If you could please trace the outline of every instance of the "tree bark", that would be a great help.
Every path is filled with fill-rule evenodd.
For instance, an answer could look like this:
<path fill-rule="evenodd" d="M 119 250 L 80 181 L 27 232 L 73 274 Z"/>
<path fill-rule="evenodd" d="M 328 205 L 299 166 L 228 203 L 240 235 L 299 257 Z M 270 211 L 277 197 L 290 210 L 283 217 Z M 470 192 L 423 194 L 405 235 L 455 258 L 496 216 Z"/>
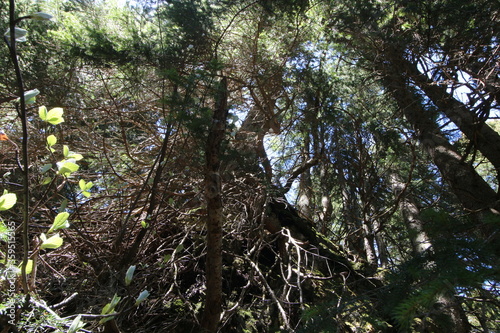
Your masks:
<path fill-rule="evenodd" d="M 422 102 L 418 97 L 404 75 L 409 73 L 397 65 L 399 62 L 398 58 L 394 58 L 393 66 L 389 68 L 384 66 L 387 81 L 393 96 L 407 119 L 412 125 L 416 132 L 422 145 L 430 155 L 434 163 L 438 168 L 443 178 L 450 186 L 458 199 L 466 210 L 475 213 L 491 208 L 497 209 L 496 193 L 476 171 L 471 165 L 464 162 L 462 157 L 454 148 L 442 133 L 434 119 L 435 114 L 431 110 L 427 110 L 422 106 Z M 417 233 L 412 240 L 415 252 L 420 253 L 431 247 L 431 243 L 421 228 L 422 224 L 418 217 L 418 208 L 409 200 L 403 202 L 402 210 L 405 211 L 408 227 Z M 451 321 L 455 332 L 464 333 L 469 331 L 466 319 L 460 315 L 463 310 L 453 295 L 445 295 L 436 302 L 441 305 Z M 480 231 L 485 239 L 490 239 L 492 230 L 484 228 Z M 396 180 L 394 184 L 396 190 L 399 186 Z"/>
<path fill-rule="evenodd" d="M 403 216 L 404 222 L 408 231 L 412 248 L 413 255 L 421 255 L 430 248 L 432 243 L 424 230 L 423 222 L 420 218 L 420 211 L 417 205 L 414 201 L 411 196 L 403 192 L 405 189 L 405 185 L 401 180 L 399 175 L 394 172 L 389 175 L 389 184 L 395 196 L 400 198 L 399 201 L 399 206 Z"/>
<path fill-rule="evenodd" d="M 385 63 L 383 68 L 388 88 L 406 117 L 415 130 L 422 145 L 427 151 L 438 168 L 443 178 L 451 187 L 454 193 L 466 209 L 472 212 L 476 212 L 490 208 L 498 209 L 496 199 L 496 193 L 476 171 L 471 165 L 464 162 L 462 157 L 444 136 L 433 118 L 435 116 L 434 112 L 423 107 L 422 102 L 409 85 L 404 73 L 408 73 L 406 66 L 399 64 L 405 61 L 394 57 L 387 67 Z"/>
<path fill-rule="evenodd" d="M 401 180 L 399 175 L 393 172 L 389 176 L 389 184 L 393 191 L 396 197 L 400 197 L 399 204 L 404 220 L 406 226 L 409 232 L 409 235 L 412 246 L 412 251 L 414 256 L 420 256 L 424 255 L 426 251 L 432 251 L 432 242 L 424 229 L 424 224 L 420 217 L 420 210 L 410 194 L 404 193 L 405 185 Z M 454 332 L 461 333 L 468 332 L 467 320 L 463 315 L 463 309 L 455 296 L 448 292 L 438 297 L 436 303 L 449 318 L 453 326 Z"/>
<path fill-rule="evenodd" d="M 493 165 L 498 173 L 500 170 L 500 135 L 488 125 L 479 121 L 477 117 L 472 111 L 468 110 L 466 105 L 456 99 L 446 91 L 446 87 L 438 86 L 425 75 L 419 72 L 415 65 L 411 64 L 405 60 L 405 68 L 415 82 L 433 102 L 462 132 L 474 145 Z"/>
<path fill-rule="evenodd" d="M 307 169 L 301 174 L 299 182 L 298 192 L 298 196 L 297 205 L 301 213 L 308 219 L 312 220 L 312 209 L 311 205 L 312 197 L 312 183 L 311 178 L 310 169 Z M 310 153 L 310 139 L 308 134 L 306 134 L 304 140 L 304 144 L 302 148 L 302 152 L 303 160 L 306 161 L 309 159 Z"/>
<path fill-rule="evenodd" d="M 216 99 L 216 103 L 211 126 L 207 141 L 206 155 L 205 195 L 207 203 L 207 244 L 206 267 L 206 295 L 205 306 L 201 324 L 203 330 L 207 332 L 216 332 L 220 321 L 220 317 L 222 309 L 222 243 L 223 211 L 221 191 L 221 178 L 219 173 L 220 163 L 220 149 L 222 141 L 224 137 L 228 112 L 227 102 L 228 98 L 227 81 L 224 76 L 220 83 Z"/>

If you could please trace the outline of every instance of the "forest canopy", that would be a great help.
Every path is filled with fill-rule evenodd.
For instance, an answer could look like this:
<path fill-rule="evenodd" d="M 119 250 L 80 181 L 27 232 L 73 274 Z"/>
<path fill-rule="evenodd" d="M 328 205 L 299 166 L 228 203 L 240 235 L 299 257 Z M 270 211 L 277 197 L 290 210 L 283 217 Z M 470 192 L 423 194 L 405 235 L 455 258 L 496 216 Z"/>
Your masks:
<path fill-rule="evenodd" d="M 500 185 L 500 3 L 495 0 L 308 0 L 248 0 L 226 1 L 200 0 L 64 0 L 11 0 L 0 3 L 0 27 L 2 34 L 0 88 L 0 332 L 495 332 L 500 330 Z"/>

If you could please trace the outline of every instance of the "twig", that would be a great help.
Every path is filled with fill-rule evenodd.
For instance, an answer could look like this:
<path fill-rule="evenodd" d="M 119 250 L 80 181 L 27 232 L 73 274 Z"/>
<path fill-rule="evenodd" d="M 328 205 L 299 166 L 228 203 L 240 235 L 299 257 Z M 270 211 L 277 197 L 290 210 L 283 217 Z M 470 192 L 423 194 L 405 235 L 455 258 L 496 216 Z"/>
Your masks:
<path fill-rule="evenodd" d="M 65 305 L 77 297 L 79 293 L 75 292 L 67 298 L 62 301 L 61 302 L 56 304 L 52 306 L 52 309 L 57 309 Z"/>
<path fill-rule="evenodd" d="M 58 314 L 54 311 L 42 300 L 39 301 L 33 298 L 30 298 L 30 302 L 36 306 L 43 309 L 56 318 L 58 321 L 63 320 Z"/>
<path fill-rule="evenodd" d="M 280 301 L 276 296 L 274 292 L 267 282 L 263 274 L 259 268 L 250 258 L 246 257 L 250 264 L 255 270 L 261 279 L 266 289 L 278 308 L 284 324 L 286 330 L 291 330 L 290 325 L 285 311 Z"/>
<path fill-rule="evenodd" d="M 292 185 L 296 178 L 307 170 L 316 165 L 319 163 L 320 157 L 321 156 L 317 155 L 312 158 L 308 160 L 301 165 L 295 168 L 290 176 L 287 180 L 285 185 L 283 188 L 284 193 L 286 193 L 290 190 Z"/>
<path fill-rule="evenodd" d="M 303 293 L 301 285 L 301 264 L 302 266 L 301 251 L 302 249 L 298 242 L 293 238 L 288 228 L 283 228 L 282 230 L 282 234 L 288 238 L 288 243 L 290 243 L 295 247 L 297 254 L 297 268 L 296 272 L 297 276 L 297 281 L 296 286 L 299 292 L 299 302 L 302 309 L 303 307 Z"/>

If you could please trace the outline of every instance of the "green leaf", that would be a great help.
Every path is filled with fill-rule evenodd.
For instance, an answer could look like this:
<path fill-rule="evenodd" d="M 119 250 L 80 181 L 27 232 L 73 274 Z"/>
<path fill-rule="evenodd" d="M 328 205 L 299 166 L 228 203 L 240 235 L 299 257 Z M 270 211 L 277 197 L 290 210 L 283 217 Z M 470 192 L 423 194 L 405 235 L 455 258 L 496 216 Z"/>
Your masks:
<path fill-rule="evenodd" d="M 36 100 L 36 96 L 41 92 L 37 89 L 32 89 L 34 90 L 30 90 L 24 93 L 24 97 L 26 105 L 27 104 L 33 104 Z"/>
<path fill-rule="evenodd" d="M 55 125 L 65 121 L 64 120 L 62 116 L 64 112 L 63 109 L 58 107 L 59 108 L 54 108 L 50 110 L 47 114 L 47 121 L 52 124 Z"/>
<path fill-rule="evenodd" d="M 51 147 L 57 143 L 57 139 L 55 135 L 49 135 L 47 138 L 47 144 L 50 148 Z"/>
<path fill-rule="evenodd" d="M 86 198 L 89 198 L 91 195 L 91 193 L 87 191 L 93 186 L 93 183 L 91 182 L 86 183 L 82 178 L 79 182 L 79 186 L 82 193 Z"/>
<path fill-rule="evenodd" d="M 103 308 L 101 312 L 102 315 L 105 315 L 110 314 L 114 312 L 114 305 L 113 307 L 111 303 L 107 303 Z M 106 317 L 101 319 L 98 323 L 102 324 L 110 320 L 114 319 L 114 316 L 109 316 L 111 317 Z"/>
<path fill-rule="evenodd" d="M 16 194 L 12 193 L 5 193 L 1 196 L 0 197 L 0 211 L 4 211 L 9 209 L 13 207 L 16 204 L 17 200 Z"/>
<path fill-rule="evenodd" d="M 81 191 L 85 192 L 89 190 L 93 187 L 93 183 L 91 182 L 86 183 L 82 178 L 79 182 L 79 186 Z"/>
<path fill-rule="evenodd" d="M 178 253 L 182 251 L 184 249 L 184 245 L 183 244 L 179 244 L 176 248 L 174 252 L 174 253 Z"/>
<path fill-rule="evenodd" d="M 115 318 L 115 316 L 109 316 L 111 317 L 106 317 L 101 319 L 99 322 L 101 324 L 102 324 Z"/>
<path fill-rule="evenodd" d="M 7 242 L 9 238 L 10 230 L 5 224 L 4 222 L 0 220 L 0 240 L 6 242 Z"/>
<path fill-rule="evenodd" d="M 67 229 L 70 225 L 68 221 L 68 218 L 70 214 L 67 212 L 61 212 L 56 216 L 52 225 L 48 232 L 49 233 L 62 229 Z"/>
<path fill-rule="evenodd" d="M 46 235 L 43 232 L 40 236 L 42 243 L 40 247 L 42 249 L 56 249 L 60 247 L 63 243 L 63 239 L 57 234 L 54 235 L 47 239 Z"/>
<path fill-rule="evenodd" d="M 122 297 L 120 297 L 115 294 L 112 299 L 110 305 L 111 305 L 111 309 L 114 310 L 114 309 L 119 302 L 120 302 L 121 298 Z"/>
<path fill-rule="evenodd" d="M 32 259 L 28 259 L 26 266 L 26 274 L 28 274 L 32 273 L 33 269 L 33 261 Z M 22 267 L 22 262 L 21 265 Z"/>
<path fill-rule="evenodd" d="M 101 312 L 102 315 L 112 314 L 113 313 L 116 306 L 119 302 L 121 299 L 121 297 L 119 297 L 115 294 L 113 297 L 113 298 L 110 303 L 106 304 L 103 308 Z M 114 317 L 115 316 L 111 316 L 109 317 L 103 318 L 98 322 L 101 323 L 101 324 L 113 319 Z"/>
<path fill-rule="evenodd" d="M 60 174 L 66 177 L 70 176 L 71 174 L 72 173 L 78 171 L 79 167 L 76 163 L 72 162 L 75 160 L 64 160 L 60 162 L 57 162 L 56 164 L 58 168 L 58 174 Z"/>
<path fill-rule="evenodd" d="M 30 17 L 32 19 L 40 21 L 51 20 L 53 16 L 47 13 L 41 12 L 36 12 L 38 13 L 31 14 Z"/>
<path fill-rule="evenodd" d="M 47 112 L 46 115 L 45 119 L 41 119 L 53 125 L 56 125 L 61 123 L 65 121 L 64 120 L 62 116 L 63 114 L 63 109 L 58 107 L 59 108 L 54 108 Z"/>
<path fill-rule="evenodd" d="M 149 225 L 146 221 L 142 220 L 141 223 L 142 228 L 146 229 L 147 227 L 148 229 Z"/>
<path fill-rule="evenodd" d="M 71 158 L 77 161 L 81 160 L 82 158 L 83 160 L 83 155 L 76 153 L 72 153 L 70 152 L 67 157 L 67 158 Z"/>
<path fill-rule="evenodd" d="M 147 290 L 143 290 L 145 291 L 142 291 L 136 300 L 135 305 L 137 306 L 139 304 L 149 296 L 149 292 Z"/>
<path fill-rule="evenodd" d="M 48 177 L 44 177 L 41 183 L 41 185 L 46 185 L 50 183 L 51 183 L 52 179 L 53 178 L 46 176 Z"/>
<path fill-rule="evenodd" d="M 111 303 L 107 303 L 103 308 L 101 312 L 101 315 L 109 314 L 112 310 L 111 307 Z"/>
<path fill-rule="evenodd" d="M 42 121 L 46 121 L 47 117 L 47 108 L 44 106 L 40 106 L 39 109 L 39 116 Z"/>
<path fill-rule="evenodd" d="M 15 27 L 14 34 L 15 40 L 18 42 L 23 42 L 27 40 L 26 37 L 26 36 L 28 32 L 27 30 L 21 28 Z M 4 36 L 8 37 L 9 38 L 8 41 L 10 44 L 10 37 L 11 33 L 10 32 L 10 28 L 5 32 Z"/>
<path fill-rule="evenodd" d="M 32 273 L 33 269 L 33 261 L 32 259 L 28 259 L 26 266 L 26 273 L 27 275 Z M 22 273 L 21 269 L 22 265 L 22 263 L 17 267 L 16 268 L 15 272 L 20 275 Z"/>
<path fill-rule="evenodd" d="M 129 286 L 133 278 L 134 273 L 136 268 L 135 264 L 134 266 L 129 267 L 126 273 L 125 280 L 125 285 L 128 286 Z"/>
<path fill-rule="evenodd" d="M 75 333 L 79 330 L 85 326 L 85 322 L 84 324 L 81 320 L 82 315 L 80 313 L 72 322 L 69 328 L 68 329 L 67 333 Z"/>
<path fill-rule="evenodd" d="M 61 203 L 61 204 L 58 210 L 58 213 L 61 213 L 65 211 L 68 204 L 68 199 L 64 199 Z"/>
<path fill-rule="evenodd" d="M 66 159 L 68 157 L 69 153 L 69 147 L 67 145 L 63 145 L 63 155 Z"/>
<path fill-rule="evenodd" d="M 52 168 L 52 164 L 46 164 L 41 168 L 41 172 L 42 174 L 47 172 L 48 171 Z"/>

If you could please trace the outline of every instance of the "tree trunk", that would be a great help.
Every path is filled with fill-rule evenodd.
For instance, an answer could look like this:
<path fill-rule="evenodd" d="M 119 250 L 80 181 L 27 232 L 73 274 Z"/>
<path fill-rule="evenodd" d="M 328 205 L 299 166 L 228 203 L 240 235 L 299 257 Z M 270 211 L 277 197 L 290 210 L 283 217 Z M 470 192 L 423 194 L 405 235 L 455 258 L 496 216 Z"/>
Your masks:
<path fill-rule="evenodd" d="M 500 135 L 488 125 L 480 122 L 475 114 L 467 109 L 466 105 L 454 98 L 451 94 L 446 91 L 446 87 L 442 87 L 436 84 L 425 75 L 419 72 L 415 65 L 411 64 L 405 60 L 405 67 L 417 84 L 433 102 L 462 132 L 493 165 L 497 171 L 500 171 Z"/>
<path fill-rule="evenodd" d="M 389 174 L 389 184 L 393 191 L 396 197 L 399 197 L 399 205 L 407 228 L 412 246 L 412 251 L 414 256 L 421 256 L 427 251 L 432 251 L 432 241 L 425 232 L 423 222 L 420 218 L 420 210 L 410 194 L 404 193 L 405 185 L 396 173 Z M 462 308 L 456 297 L 451 292 L 447 292 L 438 297 L 436 304 L 449 317 L 450 321 L 453 325 L 454 332 L 464 333 L 468 331 L 467 319 L 464 317 Z"/>
<path fill-rule="evenodd" d="M 220 317 L 222 309 L 222 240 L 223 212 L 221 192 L 221 178 L 219 173 L 220 161 L 219 157 L 221 144 L 224 136 L 228 112 L 227 103 L 228 95 L 226 78 L 222 78 L 216 100 L 216 106 L 214 111 L 212 123 L 207 141 L 206 155 L 205 195 L 207 203 L 207 246 L 206 269 L 206 296 L 204 312 L 201 324 L 203 329 L 208 332 L 216 332 L 220 321 Z"/>
<path fill-rule="evenodd" d="M 405 185 L 401 180 L 399 175 L 393 172 L 389 177 L 389 185 L 397 198 L 399 197 L 399 206 L 403 216 L 404 222 L 407 228 L 412 246 L 412 251 L 414 255 L 421 255 L 431 247 L 431 242 L 424 230 L 423 222 L 420 218 L 420 211 L 416 204 L 410 195 L 402 192 L 405 190 Z"/>
<path fill-rule="evenodd" d="M 367 262 L 369 266 L 373 272 L 377 270 L 378 264 L 378 260 L 377 255 L 375 249 L 375 245 L 374 240 L 375 240 L 373 232 L 372 227 L 369 220 L 362 220 L 363 239 L 364 251 L 366 258 Z"/>
<path fill-rule="evenodd" d="M 312 209 L 311 205 L 312 197 L 312 183 L 311 178 L 310 169 L 307 169 L 301 174 L 298 189 L 298 196 L 297 205 L 301 213 L 308 219 L 312 220 Z M 308 134 L 306 134 L 304 140 L 304 144 L 302 148 L 302 152 L 303 160 L 306 161 L 310 158 L 310 139 Z"/>
<path fill-rule="evenodd" d="M 400 60 L 395 58 L 390 67 L 384 66 L 388 88 L 406 117 L 414 128 L 422 145 L 427 151 L 438 168 L 443 178 L 451 187 L 454 193 L 466 209 L 472 212 L 477 212 L 489 208 L 494 208 L 498 210 L 496 200 L 496 193 L 476 171 L 472 166 L 464 162 L 462 157 L 444 136 L 433 118 L 435 116 L 434 112 L 423 107 L 422 102 L 409 85 L 405 76 L 405 66 L 398 66 Z"/>
<path fill-rule="evenodd" d="M 387 248 L 386 243 L 383 236 L 380 232 L 376 232 L 375 235 L 375 240 L 377 245 L 378 253 L 378 258 L 380 263 L 380 267 L 385 268 L 389 266 L 389 252 Z M 379 221 L 374 219 L 373 224 L 373 228 L 378 231 L 379 231 L 381 227 Z"/>

